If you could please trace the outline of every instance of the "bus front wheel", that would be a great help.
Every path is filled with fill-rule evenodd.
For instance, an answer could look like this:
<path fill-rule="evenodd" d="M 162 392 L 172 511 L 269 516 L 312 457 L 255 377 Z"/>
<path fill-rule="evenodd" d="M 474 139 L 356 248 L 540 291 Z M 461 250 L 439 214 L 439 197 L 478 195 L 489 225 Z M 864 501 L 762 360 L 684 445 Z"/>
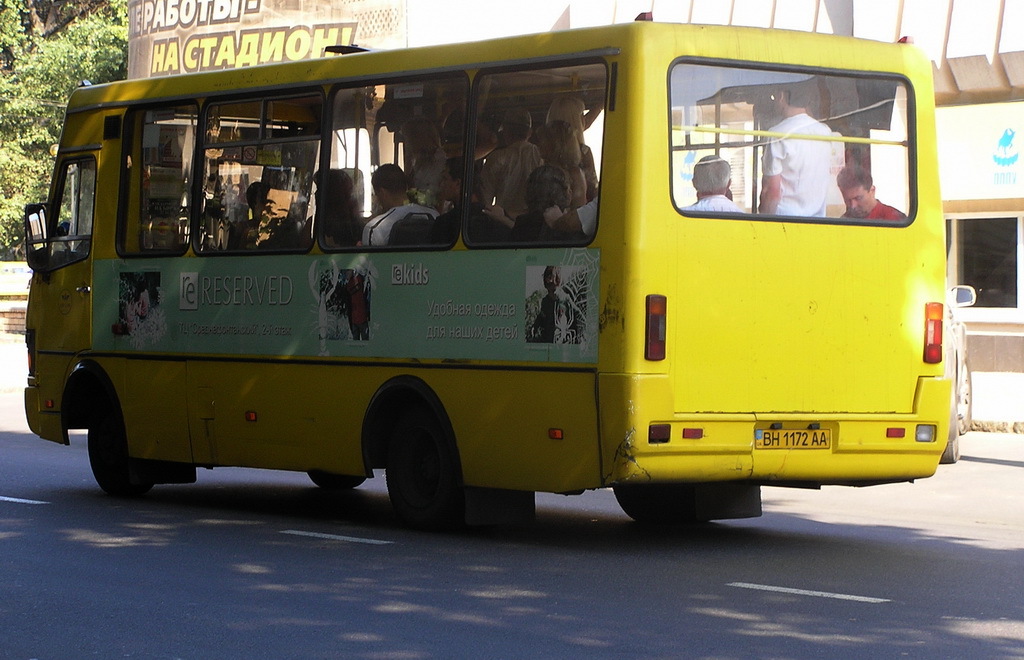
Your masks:
<path fill-rule="evenodd" d="M 95 480 L 102 490 L 111 495 L 123 497 L 137 496 L 148 492 L 154 484 L 150 482 L 133 482 L 130 476 L 129 458 L 126 435 L 120 416 L 113 412 L 107 412 L 89 427 L 87 441 L 90 464 Z"/>
<path fill-rule="evenodd" d="M 396 513 L 403 522 L 413 527 L 424 529 L 451 529 L 464 524 L 465 511 L 464 492 L 459 482 L 458 465 L 453 447 L 435 416 L 424 407 L 415 407 L 404 412 L 393 429 L 388 448 L 386 479 L 389 498 Z"/>

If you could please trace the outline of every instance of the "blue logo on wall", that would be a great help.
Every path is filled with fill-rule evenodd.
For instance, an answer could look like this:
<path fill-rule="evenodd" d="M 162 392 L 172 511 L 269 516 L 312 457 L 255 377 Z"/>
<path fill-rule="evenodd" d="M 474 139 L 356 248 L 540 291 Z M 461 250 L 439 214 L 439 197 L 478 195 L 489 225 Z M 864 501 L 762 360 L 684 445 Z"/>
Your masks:
<path fill-rule="evenodd" d="M 693 175 L 693 168 L 696 158 L 696 151 L 688 151 L 684 157 L 683 168 L 680 172 L 680 175 L 683 181 L 692 181 Z"/>
<path fill-rule="evenodd" d="M 1013 144 L 1016 132 L 1013 129 L 1007 128 L 1000 139 L 993 155 L 993 159 L 998 166 L 1007 167 L 1014 165 L 1019 160 L 1019 153 L 1015 145 Z"/>

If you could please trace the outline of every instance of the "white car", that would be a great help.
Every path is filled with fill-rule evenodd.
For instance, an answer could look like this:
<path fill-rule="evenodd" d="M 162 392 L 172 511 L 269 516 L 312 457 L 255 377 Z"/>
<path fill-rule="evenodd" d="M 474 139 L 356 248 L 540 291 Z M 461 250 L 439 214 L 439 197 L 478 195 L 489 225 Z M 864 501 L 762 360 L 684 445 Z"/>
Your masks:
<path fill-rule="evenodd" d="M 939 463 L 947 464 L 956 463 L 960 456 L 959 437 L 970 430 L 972 419 L 972 402 L 971 375 L 967 350 L 966 329 L 962 321 L 958 317 L 956 310 L 974 305 L 977 299 L 976 292 L 972 286 L 958 285 L 948 290 L 946 309 L 947 307 L 945 374 L 953 382 L 949 434 L 946 446 Z"/>

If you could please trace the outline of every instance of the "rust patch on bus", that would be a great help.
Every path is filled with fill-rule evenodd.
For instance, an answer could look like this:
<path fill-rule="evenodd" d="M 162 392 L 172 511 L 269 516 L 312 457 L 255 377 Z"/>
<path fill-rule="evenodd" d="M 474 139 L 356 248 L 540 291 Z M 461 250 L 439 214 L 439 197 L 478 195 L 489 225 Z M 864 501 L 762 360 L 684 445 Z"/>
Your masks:
<path fill-rule="evenodd" d="M 618 324 L 622 328 L 624 328 L 624 318 L 621 313 L 622 307 L 622 303 L 617 284 L 611 283 L 608 288 L 605 297 L 604 305 L 599 315 L 599 331 L 603 331 L 610 325 Z"/>

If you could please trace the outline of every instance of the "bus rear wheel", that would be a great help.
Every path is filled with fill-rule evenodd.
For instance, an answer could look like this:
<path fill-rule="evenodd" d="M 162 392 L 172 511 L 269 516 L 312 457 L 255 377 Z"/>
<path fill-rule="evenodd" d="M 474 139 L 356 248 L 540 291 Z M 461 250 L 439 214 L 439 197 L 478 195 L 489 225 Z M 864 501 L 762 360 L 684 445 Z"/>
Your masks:
<path fill-rule="evenodd" d="M 424 529 L 452 529 L 464 524 L 465 510 L 464 492 L 459 482 L 458 465 L 452 444 L 434 415 L 424 407 L 415 407 L 403 413 L 393 429 L 388 448 L 386 479 L 389 498 L 398 517 L 409 526 Z"/>
<path fill-rule="evenodd" d="M 129 459 L 126 435 L 120 416 L 113 412 L 108 412 L 90 426 L 87 439 L 89 460 L 95 480 L 102 490 L 113 496 L 126 497 L 139 496 L 149 491 L 154 484 L 150 482 L 133 482 L 130 475 Z"/>

